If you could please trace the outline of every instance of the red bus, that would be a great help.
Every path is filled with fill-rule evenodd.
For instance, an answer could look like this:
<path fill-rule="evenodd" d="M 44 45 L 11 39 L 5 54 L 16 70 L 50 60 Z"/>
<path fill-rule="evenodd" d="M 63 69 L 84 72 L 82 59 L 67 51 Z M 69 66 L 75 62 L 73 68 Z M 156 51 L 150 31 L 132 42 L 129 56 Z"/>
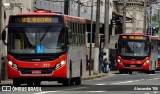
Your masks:
<path fill-rule="evenodd" d="M 58 14 L 53 12 L 40 10 L 33 13 L 13 15 L 9 16 L 8 30 L 7 34 L 5 28 L 2 33 L 3 39 L 2 37 L 3 43 L 7 45 L 8 70 L 8 78 L 13 80 L 13 86 L 19 86 L 22 84 L 26 84 L 29 86 L 36 85 L 40 85 L 42 81 L 58 81 L 58 83 L 63 83 L 63 85 L 81 84 L 81 78 L 85 68 L 86 56 L 85 36 L 86 28 L 86 20 L 82 18 L 75 17 L 67 15 Z M 5 41 L 7 38 L 7 42 Z"/>
<path fill-rule="evenodd" d="M 132 74 L 132 71 L 143 71 L 148 73 L 152 73 L 155 74 L 155 71 L 157 67 L 158 62 L 157 55 L 158 55 L 157 48 L 157 37 L 149 36 L 146 35 L 142 33 L 134 32 L 135 33 L 123 34 L 119 35 L 119 38 L 117 44 L 116 42 L 117 56 L 117 65 L 120 74 L 123 73 L 127 73 Z"/>
<path fill-rule="evenodd" d="M 157 70 L 160 70 L 160 40 L 158 40 L 158 45 L 157 43 L 158 49 L 158 63 Z"/>

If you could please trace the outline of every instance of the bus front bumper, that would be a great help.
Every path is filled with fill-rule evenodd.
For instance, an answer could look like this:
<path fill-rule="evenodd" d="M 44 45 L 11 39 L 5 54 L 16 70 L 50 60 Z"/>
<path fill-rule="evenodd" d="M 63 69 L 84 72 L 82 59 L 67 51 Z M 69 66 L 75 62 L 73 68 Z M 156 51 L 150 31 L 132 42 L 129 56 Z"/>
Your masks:
<path fill-rule="evenodd" d="M 149 70 L 149 64 L 143 65 L 134 65 L 130 64 L 126 65 L 118 63 L 117 64 L 118 69 L 127 70 L 134 70 L 132 71 L 136 70 L 134 71 L 145 70 L 143 71 L 148 70 Z"/>
<path fill-rule="evenodd" d="M 33 71 L 36 71 L 33 73 L 27 73 L 29 74 L 25 73 L 25 74 L 20 71 L 19 69 L 17 70 L 12 67 L 9 65 L 8 66 L 8 77 L 9 79 L 20 78 L 66 78 L 67 77 L 66 66 L 62 66 L 62 67 L 56 70 L 53 70 L 53 72 L 49 74 L 43 74 L 45 73 L 41 74 L 39 71 L 38 73 L 39 70 L 38 69 Z"/>

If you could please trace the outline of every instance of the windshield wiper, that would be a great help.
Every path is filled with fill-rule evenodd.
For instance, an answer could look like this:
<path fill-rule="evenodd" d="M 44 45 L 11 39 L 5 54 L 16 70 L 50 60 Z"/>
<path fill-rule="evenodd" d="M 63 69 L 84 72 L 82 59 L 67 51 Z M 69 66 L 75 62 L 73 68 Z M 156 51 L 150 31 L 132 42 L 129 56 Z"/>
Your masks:
<path fill-rule="evenodd" d="M 45 37 L 48 32 L 49 32 L 50 28 L 48 28 L 48 30 L 44 32 L 43 36 L 40 38 L 40 45 L 41 47 L 41 43 L 42 41 Z"/>

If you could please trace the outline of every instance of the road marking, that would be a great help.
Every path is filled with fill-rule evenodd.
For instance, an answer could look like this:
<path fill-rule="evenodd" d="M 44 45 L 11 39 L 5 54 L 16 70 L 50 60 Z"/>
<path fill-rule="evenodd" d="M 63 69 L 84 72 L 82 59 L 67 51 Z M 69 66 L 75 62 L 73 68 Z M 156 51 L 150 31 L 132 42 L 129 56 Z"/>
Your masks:
<path fill-rule="evenodd" d="M 59 91 L 63 91 L 74 90 L 86 88 L 88 87 L 79 87 L 77 88 L 66 89 L 58 90 Z"/>
<path fill-rule="evenodd" d="M 108 91 L 106 91 L 87 91 L 85 92 L 96 93 L 106 92 Z"/>
<path fill-rule="evenodd" d="M 43 92 L 33 93 L 36 94 L 45 94 L 50 93 L 61 92 L 66 91 L 79 89 L 86 88 L 88 87 L 79 87 L 77 88 L 65 89 L 59 90 L 55 91 L 57 90 L 53 91 L 49 91 Z"/>
<path fill-rule="evenodd" d="M 94 84 L 97 85 L 107 85 L 103 83 L 99 84 Z"/>
<path fill-rule="evenodd" d="M 156 80 L 160 79 L 160 78 L 155 78 L 151 79 L 147 79 L 150 80 Z"/>
<path fill-rule="evenodd" d="M 110 83 L 113 84 L 122 84 L 135 82 L 144 80 L 145 79 L 142 79 L 138 80 L 133 80 L 120 82 L 114 83 Z"/>
<path fill-rule="evenodd" d="M 147 74 L 150 75 L 156 75 L 154 74 Z"/>
<path fill-rule="evenodd" d="M 41 94 L 52 93 L 59 92 L 57 91 L 44 91 L 46 92 L 42 92 L 34 93 L 35 94 Z"/>
<path fill-rule="evenodd" d="M 128 74 L 117 74 L 120 75 L 130 75 Z"/>
<path fill-rule="evenodd" d="M 158 91 L 154 91 L 153 93 L 158 93 Z"/>
<path fill-rule="evenodd" d="M 146 94 L 151 94 L 149 93 L 143 93 Z"/>
<path fill-rule="evenodd" d="M 36 94 L 45 94 L 50 93 L 61 92 L 65 92 L 63 91 L 45 91 L 47 92 L 43 92 L 33 93 Z M 81 91 L 83 92 L 94 93 L 98 93 L 107 92 L 109 91 Z M 69 91 L 68 90 L 68 92 L 69 92 Z M 77 92 L 78 92 L 78 91 L 77 90 Z"/>

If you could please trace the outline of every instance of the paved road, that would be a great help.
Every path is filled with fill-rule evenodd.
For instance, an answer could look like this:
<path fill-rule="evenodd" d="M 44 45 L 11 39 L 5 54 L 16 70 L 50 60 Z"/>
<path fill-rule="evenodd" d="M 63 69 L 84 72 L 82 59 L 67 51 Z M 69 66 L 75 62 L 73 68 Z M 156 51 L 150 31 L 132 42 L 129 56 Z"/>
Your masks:
<path fill-rule="evenodd" d="M 41 86 L 42 91 L 36 92 L 24 92 L 24 94 L 26 93 L 27 94 L 94 94 L 92 93 L 99 94 L 160 94 L 160 72 L 158 71 L 157 70 L 156 74 L 147 74 L 134 72 L 132 75 L 126 74 L 118 74 L 118 73 L 113 76 L 109 77 L 107 76 L 102 78 L 98 78 L 93 80 L 86 80 L 82 82 L 82 85 L 72 86 L 65 87 L 60 84 L 49 82 L 42 83 L 42 88 Z M 11 94 L 22 94 L 22 92 L 15 92 L 17 91 L 10 93 Z M 0 93 L 8 94 L 8 92 L 0 92 Z"/>

